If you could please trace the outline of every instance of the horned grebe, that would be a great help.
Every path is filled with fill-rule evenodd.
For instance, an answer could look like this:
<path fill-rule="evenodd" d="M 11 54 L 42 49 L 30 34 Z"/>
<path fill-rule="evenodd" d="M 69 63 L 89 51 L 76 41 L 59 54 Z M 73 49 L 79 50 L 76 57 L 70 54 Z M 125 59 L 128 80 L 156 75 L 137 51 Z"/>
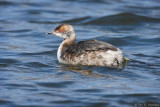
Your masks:
<path fill-rule="evenodd" d="M 46 33 L 47 34 L 53 34 L 60 37 L 64 39 L 64 40 L 59 47 L 57 53 L 57 57 L 59 62 L 64 64 L 81 65 L 92 65 L 101 66 L 116 67 L 123 62 L 124 58 L 121 50 L 108 43 L 97 40 L 89 40 L 81 41 L 75 44 L 76 36 L 75 32 L 72 26 L 68 24 L 63 24 L 58 26 L 54 29 L 54 31 Z"/>

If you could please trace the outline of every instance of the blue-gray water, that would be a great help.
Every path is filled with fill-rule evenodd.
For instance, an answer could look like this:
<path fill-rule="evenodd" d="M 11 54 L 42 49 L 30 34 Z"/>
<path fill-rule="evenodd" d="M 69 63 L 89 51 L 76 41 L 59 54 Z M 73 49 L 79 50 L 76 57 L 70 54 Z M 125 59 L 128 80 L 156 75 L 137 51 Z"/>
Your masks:
<path fill-rule="evenodd" d="M 101 107 L 108 106 L 115 107 L 156 106 L 160 106 L 160 0 L 0 0 L 0 107 L 59 107 L 84 106 Z M 57 48 L 62 41 L 63 40 L 57 37 L 49 35 L 45 35 L 45 32 L 51 31 L 53 28 L 62 23 L 68 23 L 73 25 L 77 34 L 77 41 L 88 39 L 96 39 L 108 42 L 123 50 L 124 56 L 132 60 L 122 69 L 116 69 L 104 67 L 86 66 L 75 67 L 66 65 L 59 64 L 56 56 Z"/>

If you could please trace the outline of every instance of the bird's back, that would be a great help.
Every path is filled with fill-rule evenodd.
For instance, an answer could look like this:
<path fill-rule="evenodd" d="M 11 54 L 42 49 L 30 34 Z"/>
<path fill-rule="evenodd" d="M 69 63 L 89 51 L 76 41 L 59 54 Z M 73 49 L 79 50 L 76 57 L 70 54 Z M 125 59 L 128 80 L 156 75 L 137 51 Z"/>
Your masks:
<path fill-rule="evenodd" d="M 108 43 L 97 40 L 93 39 L 95 40 L 89 40 L 81 41 L 76 44 L 74 44 L 69 47 L 66 52 L 73 53 L 78 53 L 78 54 L 89 51 L 109 51 L 107 50 L 117 51 L 117 48 L 112 45 Z"/>

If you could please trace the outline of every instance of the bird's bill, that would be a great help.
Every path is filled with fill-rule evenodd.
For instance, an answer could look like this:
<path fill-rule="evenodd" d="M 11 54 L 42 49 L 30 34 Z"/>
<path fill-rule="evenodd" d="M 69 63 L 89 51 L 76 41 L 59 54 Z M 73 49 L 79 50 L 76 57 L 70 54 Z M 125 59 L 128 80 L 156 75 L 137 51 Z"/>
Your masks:
<path fill-rule="evenodd" d="M 53 32 L 48 32 L 45 34 L 53 34 Z"/>

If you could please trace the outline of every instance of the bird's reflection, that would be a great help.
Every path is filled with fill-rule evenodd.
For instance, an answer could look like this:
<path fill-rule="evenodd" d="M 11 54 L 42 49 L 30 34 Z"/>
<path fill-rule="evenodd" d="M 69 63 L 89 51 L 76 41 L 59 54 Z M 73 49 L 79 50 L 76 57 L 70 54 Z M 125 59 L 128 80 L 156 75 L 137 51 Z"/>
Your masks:
<path fill-rule="evenodd" d="M 64 71 L 62 72 L 69 71 L 76 72 L 82 74 L 86 76 L 100 78 L 98 77 L 113 78 L 113 76 L 108 75 L 104 72 L 107 71 L 112 71 L 114 70 L 116 72 L 122 71 L 125 67 L 127 62 L 125 62 L 120 65 L 121 66 L 115 67 L 105 67 L 91 66 L 86 66 L 76 65 L 78 66 L 74 65 L 69 65 L 59 64 L 58 67 L 62 70 Z M 103 71 L 103 73 L 95 72 L 93 71 Z"/>

